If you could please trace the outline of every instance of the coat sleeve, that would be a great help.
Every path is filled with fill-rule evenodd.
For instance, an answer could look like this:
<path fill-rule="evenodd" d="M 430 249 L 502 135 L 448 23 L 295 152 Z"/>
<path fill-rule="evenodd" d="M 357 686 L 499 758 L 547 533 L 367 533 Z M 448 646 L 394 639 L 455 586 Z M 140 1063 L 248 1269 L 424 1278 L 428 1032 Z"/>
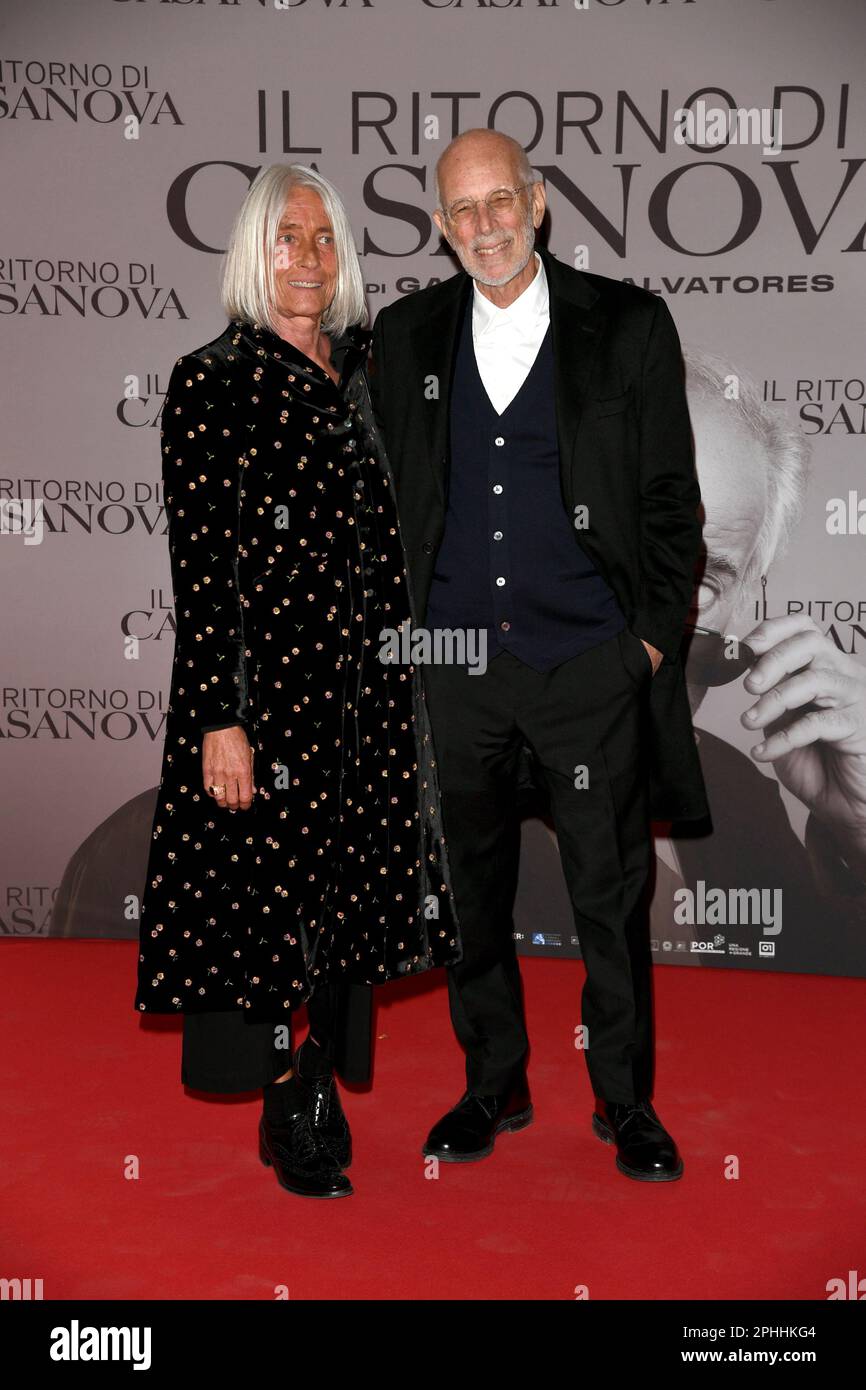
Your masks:
<path fill-rule="evenodd" d="M 243 460 L 232 434 L 233 411 L 213 368 L 193 356 L 180 357 L 173 368 L 162 412 L 161 429 L 163 491 L 167 517 L 176 629 L 175 692 L 201 733 L 233 724 L 246 725 L 247 681 L 243 627 L 237 575 L 240 482 Z"/>
<path fill-rule="evenodd" d="M 644 358 L 642 377 L 639 459 L 640 517 L 639 545 L 640 587 L 632 625 L 634 632 L 657 648 L 671 663 L 677 659 L 693 595 L 695 565 L 701 550 L 702 528 L 698 514 L 700 492 L 695 470 L 679 337 L 669 309 L 661 298 L 657 298 Z"/>
<path fill-rule="evenodd" d="M 376 424 L 383 441 L 387 447 L 387 441 L 384 423 L 384 395 L 385 353 L 383 312 L 380 310 L 374 323 L 368 377 L 372 405 Z"/>

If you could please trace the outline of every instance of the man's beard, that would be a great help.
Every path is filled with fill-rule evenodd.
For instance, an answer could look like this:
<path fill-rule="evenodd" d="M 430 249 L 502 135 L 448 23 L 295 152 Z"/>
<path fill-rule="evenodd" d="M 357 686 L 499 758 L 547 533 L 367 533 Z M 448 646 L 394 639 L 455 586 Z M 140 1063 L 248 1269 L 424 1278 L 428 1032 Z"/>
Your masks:
<path fill-rule="evenodd" d="M 523 250 L 517 264 L 505 272 L 495 276 L 488 275 L 481 270 L 473 269 L 478 259 L 476 252 L 455 247 L 456 253 L 463 267 L 472 278 L 482 284 L 493 286 L 500 286 L 508 283 L 525 268 L 534 252 L 534 229 L 531 210 L 527 209 L 521 224 L 516 234 L 518 241 L 522 240 Z"/>

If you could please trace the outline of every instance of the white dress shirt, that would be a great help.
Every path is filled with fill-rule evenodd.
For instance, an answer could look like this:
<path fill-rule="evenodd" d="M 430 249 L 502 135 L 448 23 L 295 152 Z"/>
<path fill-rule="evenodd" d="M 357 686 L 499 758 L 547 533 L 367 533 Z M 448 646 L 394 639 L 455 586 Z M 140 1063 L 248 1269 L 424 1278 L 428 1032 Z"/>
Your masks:
<path fill-rule="evenodd" d="M 492 303 L 479 289 L 475 282 L 472 321 L 473 342 L 478 370 L 489 398 L 498 414 L 503 412 L 522 386 L 533 364 L 549 324 L 549 295 L 546 271 L 539 255 L 535 251 L 536 273 L 530 285 L 507 307 L 501 308 Z"/>

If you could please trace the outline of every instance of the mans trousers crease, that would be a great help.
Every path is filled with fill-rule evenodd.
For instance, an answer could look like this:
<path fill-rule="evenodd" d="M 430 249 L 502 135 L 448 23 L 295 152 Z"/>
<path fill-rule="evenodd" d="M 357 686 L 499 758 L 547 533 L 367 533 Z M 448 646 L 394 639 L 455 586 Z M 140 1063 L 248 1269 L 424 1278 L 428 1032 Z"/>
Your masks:
<path fill-rule="evenodd" d="M 480 1094 L 503 1093 L 518 1080 L 526 1064 L 528 1045 L 513 920 L 519 857 L 519 823 L 515 812 L 520 751 L 525 742 L 531 746 L 549 791 L 552 815 L 586 975 L 580 1021 L 588 1031 L 586 1059 L 594 1094 L 610 1101 L 631 1103 L 651 1094 L 653 1079 L 651 967 L 647 889 L 652 859 L 646 747 L 650 662 L 635 635 L 626 629 L 542 674 L 505 651 L 495 657 L 482 675 L 470 675 L 465 667 L 438 665 L 424 668 L 443 797 L 443 816 L 465 958 L 447 970 L 452 1023 L 466 1054 L 467 1089 Z"/>

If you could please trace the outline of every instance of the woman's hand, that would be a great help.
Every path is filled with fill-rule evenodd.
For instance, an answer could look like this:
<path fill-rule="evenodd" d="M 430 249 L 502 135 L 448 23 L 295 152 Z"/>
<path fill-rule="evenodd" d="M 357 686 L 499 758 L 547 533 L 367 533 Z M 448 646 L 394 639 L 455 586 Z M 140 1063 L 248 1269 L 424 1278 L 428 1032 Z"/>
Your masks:
<path fill-rule="evenodd" d="M 254 751 L 243 728 L 239 726 L 208 732 L 203 735 L 203 779 L 206 792 L 222 807 L 233 810 L 250 808 L 255 790 L 253 782 L 253 761 Z"/>

